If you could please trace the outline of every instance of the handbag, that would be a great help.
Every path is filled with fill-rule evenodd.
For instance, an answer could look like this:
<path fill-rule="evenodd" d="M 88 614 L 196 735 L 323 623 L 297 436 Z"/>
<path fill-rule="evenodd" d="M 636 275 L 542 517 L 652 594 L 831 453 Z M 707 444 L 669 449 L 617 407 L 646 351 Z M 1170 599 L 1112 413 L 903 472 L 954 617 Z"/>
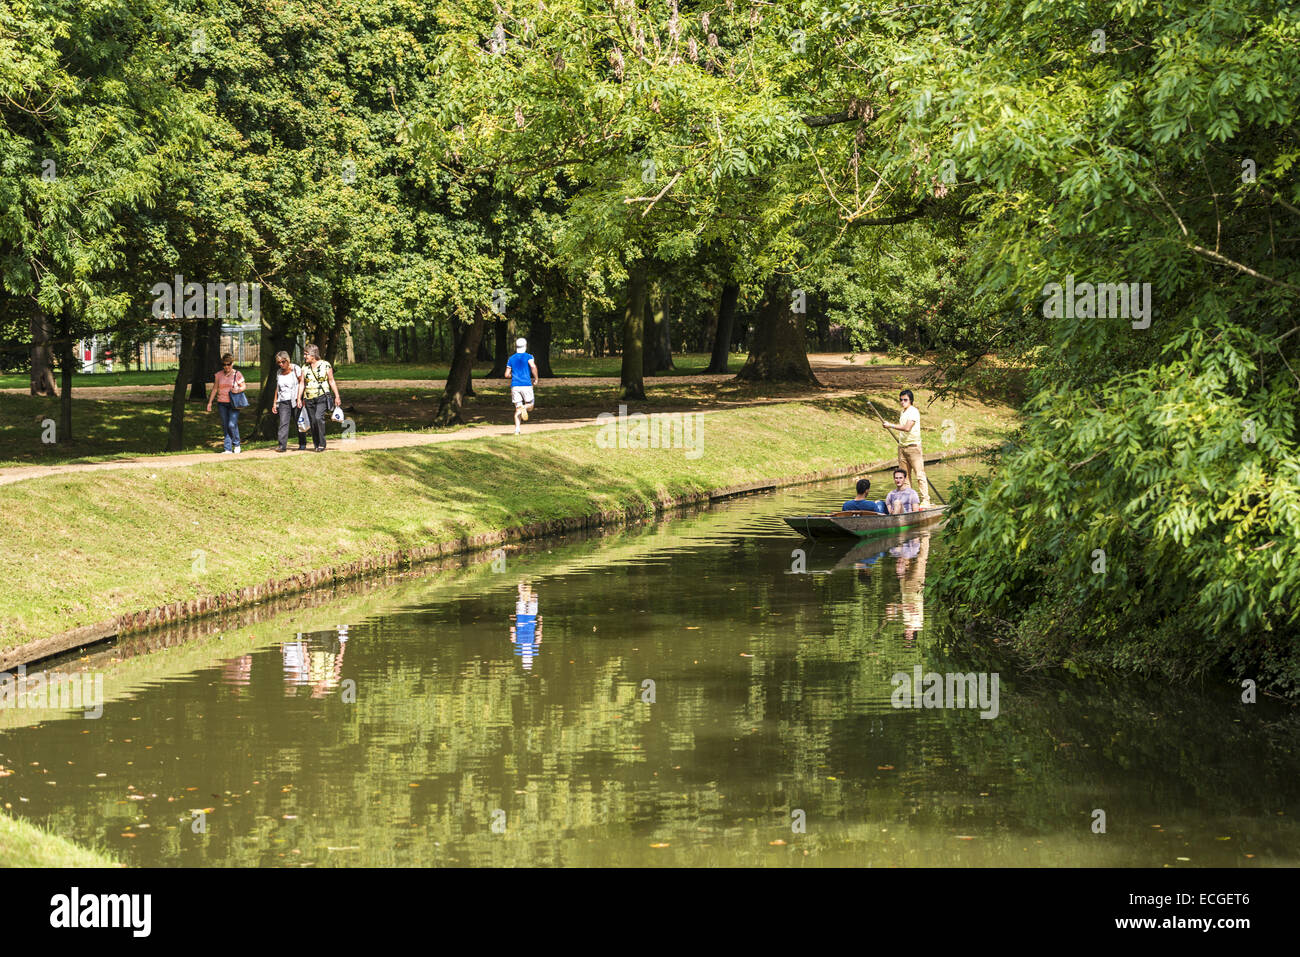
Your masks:
<path fill-rule="evenodd" d="M 233 409 L 241 409 L 245 408 L 250 404 L 245 392 L 231 392 L 230 394 L 230 404 Z M 243 380 L 242 374 L 236 377 L 236 385 Z"/>

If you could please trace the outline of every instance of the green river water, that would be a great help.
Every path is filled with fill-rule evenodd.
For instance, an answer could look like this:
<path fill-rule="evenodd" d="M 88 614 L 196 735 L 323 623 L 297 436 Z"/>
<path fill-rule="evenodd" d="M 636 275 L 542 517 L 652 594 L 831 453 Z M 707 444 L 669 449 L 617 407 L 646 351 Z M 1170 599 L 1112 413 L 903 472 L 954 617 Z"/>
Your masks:
<path fill-rule="evenodd" d="M 1300 864 L 1300 784 L 1295 758 L 1300 735 L 1292 710 L 1267 699 L 1245 705 L 1231 683 L 1178 687 L 1128 680 L 1023 673 L 969 646 L 924 592 L 924 581 L 944 560 L 943 529 L 860 544 L 805 543 L 779 516 L 837 507 L 848 484 L 835 482 L 735 500 L 599 536 L 554 541 L 315 596 L 286 608 L 136 639 L 50 669 L 107 671 L 102 718 L 10 708 L 0 712 L 0 803 L 9 812 L 138 865 L 331 866 L 448 865 L 1247 866 Z M 898 708 L 892 676 L 923 672 L 999 674 L 995 707 Z M 939 467 L 931 474 L 944 489 L 952 473 Z"/>

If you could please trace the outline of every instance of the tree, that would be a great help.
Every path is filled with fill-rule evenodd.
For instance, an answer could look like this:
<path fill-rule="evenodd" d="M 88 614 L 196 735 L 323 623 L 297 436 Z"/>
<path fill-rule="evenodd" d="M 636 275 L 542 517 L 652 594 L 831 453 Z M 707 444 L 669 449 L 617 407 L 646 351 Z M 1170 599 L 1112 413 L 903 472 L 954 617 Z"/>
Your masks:
<path fill-rule="evenodd" d="M 32 394 L 50 394 L 53 389 L 51 366 L 55 353 L 60 357 L 63 381 L 58 442 L 72 441 L 72 384 L 74 341 L 120 323 L 140 292 L 139 278 L 120 271 L 134 238 L 122 226 L 132 213 L 153 205 L 175 168 L 183 165 L 199 147 L 197 98 L 168 81 L 174 23 L 167 9 L 152 0 L 110 0 L 93 6 L 41 1 L 6 9 L 0 37 L 0 86 L 5 90 L 0 116 L 0 294 L 24 300 L 29 317 Z"/>

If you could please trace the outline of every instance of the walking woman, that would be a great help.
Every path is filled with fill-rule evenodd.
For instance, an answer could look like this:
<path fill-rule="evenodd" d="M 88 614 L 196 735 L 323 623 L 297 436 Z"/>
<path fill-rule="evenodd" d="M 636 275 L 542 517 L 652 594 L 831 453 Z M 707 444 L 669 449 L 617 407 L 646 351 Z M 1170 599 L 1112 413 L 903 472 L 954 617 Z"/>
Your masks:
<path fill-rule="evenodd" d="M 323 452 L 326 448 L 326 423 L 334 406 L 342 404 L 330 363 L 320 358 L 319 347 L 309 343 L 304 350 L 304 365 L 300 394 L 309 419 L 315 452 Z"/>
<path fill-rule="evenodd" d="M 303 374 L 302 368 L 291 362 L 289 354 L 283 350 L 276 354 L 276 389 L 271 411 L 273 415 L 278 415 L 278 443 L 277 452 L 286 452 L 288 439 L 291 428 L 296 430 L 297 412 L 302 409 L 303 402 L 300 397 Z M 298 432 L 299 441 L 298 450 L 306 450 L 306 432 Z"/>
<path fill-rule="evenodd" d="M 234 356 L 228 353 L 222 356 L 222 369 L 215 374 L 214 387 L 209 397 L 206 411 L 211 412 L 213 401 L 217 403 L 223 431 L 224 454 L 237 454 L 241 453 L 240 438 L 237 419 L 240 409 L 247 406 L 246 383 L 241 373 L 234 369 Z"/>

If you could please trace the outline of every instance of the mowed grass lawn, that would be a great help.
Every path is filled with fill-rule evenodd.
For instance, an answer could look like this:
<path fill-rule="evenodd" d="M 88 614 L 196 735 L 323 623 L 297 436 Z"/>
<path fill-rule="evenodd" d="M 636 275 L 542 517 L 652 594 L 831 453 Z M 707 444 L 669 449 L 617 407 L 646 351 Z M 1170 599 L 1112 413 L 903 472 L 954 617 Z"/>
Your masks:
<path fill-rule="evenodd" d="M 445 379 L 449 370 L 449 363 L 366 362 L 349 364 L 339 362 L 335 365 L 336 377 L 341 381 L 391 379 L 398 380 Z M 92 375 L 74 371 L 73 382 L 74 394 L 77 389 L 92 387 L 171 385 L 175 383 L 175 368 L 150 371 L 121 371 L 120 363 L 112 374 L 99 367 Z M 559 377 L 619 376 L 621 369 L 621 356 L 595 358 L 559 356 L 552 358 L 552 371 Z M 702 374 L 709 363 L 709 354 L 674 354 L 674 369 L 661 374 L 666 376 Z M 0 373 L 0 388 L 29 388 L 30 378 L 27 373 Z M 745 355 L 733 354 L 730 359 L 730 372 L 738 371 L 745 359 Z M 485 362 L 475 364 L 475 375 L 484 375 L 491 369 L 491 363 Z M 239 366 L 246 375 L 257 374 L 257 367 L 246 364 Z M 56 372 L 56 382 L 61 382 L 60 373 Z"/>
<path fill-rule="evenodd" d="M 0 486 L 0 507 L 7 518 L 0 535 L 0 647 L 9 647 L 126 613 L 290 577 L 298 573 L 540 521 L 567 518 L 765 479 L 797 475 L 895 457 L 895 443 L 869 415 L 839 399 L 822 399 L 716 412 L 699 418 L 698 457 L 687 458 L 687 449 L 600 448 L 595 427 L 524 435 L 484 436 L 430 446 L 258 459 L 214 458 L 210 464 L 170 469 L 58 474 Z M 944 407 L 960 445 L 970 447 L 1001 441 L 1015 422 L 1014 410 L 971 402 Z"/>
<path fill-rule="evenodd" d="M 46 421 L 59 421 L 59 399 L 10 394 L 0 395 L 0 466 L 54 464 L 100 461 L 117 457 L 165 453 L 170 416 L 170 393 L 137 394 L 131 399 L 78 398 L 78 387 L 106 385 L 100 381 L 73 386 L 72 441 L 47 443 L 50 432 Z M 357 434 L 390 431 L 433 430 L 432 421 L 442 393 L 435 389 L 356 389 L 340 374 L 340 390 Z M 562 377 L 544 380 L 539 390 L 544 414 L 572 418 L 618 408 L 615 388 L 607 386 L 566 386 Z M 187 401 L 183 452 L 221 451 L 222 434 L 216 408 L 208 414 L 205 402 Z M 713 387 L 656 383 L 647 402 L 634 405 L 638 409 L 703 407 L 711 397 Z M 510 420 L 509 391 L 504 379 L 476 381 L 477 398 L 470 401 L 468 412 L 502 424 Z M 367 374 L 354 376 L 354 380 L 415 379 L 445 375 L 446 370 L 421 367 L 419 375 L 399 376 L 401 368 L 357 366 Z M 273 447 L 275 438 L 256 435 L 254 416 L 246 409 L 240 416 L 241 439 L 246 449 Z M 344 426 L 330 422 L 327 433 L 341 438 Z M 259 390 L 249 387 L 250 408 L 256 408 Z M 297 429 L 291 432 L 290 443 L 296 445 Z"/>

